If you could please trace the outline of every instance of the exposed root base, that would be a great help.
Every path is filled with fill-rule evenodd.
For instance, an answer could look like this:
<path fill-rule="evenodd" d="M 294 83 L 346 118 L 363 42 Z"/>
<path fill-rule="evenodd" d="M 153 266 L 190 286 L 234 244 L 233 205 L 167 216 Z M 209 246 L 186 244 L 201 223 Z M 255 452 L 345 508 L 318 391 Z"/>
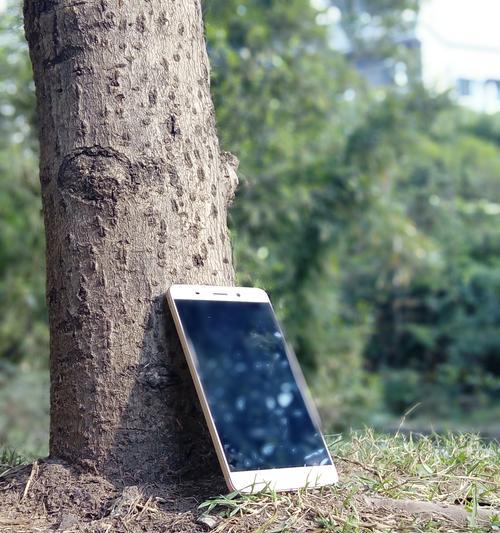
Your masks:
<path fill-rule="evenodd" d="M 195 523 L 200 513 L 196 508 L 206 498 L 226 491 L 224 481 L 218 478 L 180 484 L 131 486 L 127 487 L 94 474 L 73 468 L 62 462 L 45 461 L 17 469 L 0 478 L 0 531 L 21 533 L 29 531 L 106 532 L 155 531 L 189 532 L 204 531 L 203 526 Z"/>

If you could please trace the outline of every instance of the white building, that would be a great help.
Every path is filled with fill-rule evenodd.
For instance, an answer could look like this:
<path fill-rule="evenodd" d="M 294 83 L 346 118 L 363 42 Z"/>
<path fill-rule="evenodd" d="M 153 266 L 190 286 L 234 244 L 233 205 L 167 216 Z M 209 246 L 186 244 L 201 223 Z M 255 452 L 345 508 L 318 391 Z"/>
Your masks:
<path fill-rule="evenodd" d="M 459 103 L 476 111 L 491 113 L 500 111 L 500 0 L 423 0 L 417 26 L 417 35 L 421 48 L 421 58 L 422 80 L 427 87 L 440 91 L 451 89 Z"/>

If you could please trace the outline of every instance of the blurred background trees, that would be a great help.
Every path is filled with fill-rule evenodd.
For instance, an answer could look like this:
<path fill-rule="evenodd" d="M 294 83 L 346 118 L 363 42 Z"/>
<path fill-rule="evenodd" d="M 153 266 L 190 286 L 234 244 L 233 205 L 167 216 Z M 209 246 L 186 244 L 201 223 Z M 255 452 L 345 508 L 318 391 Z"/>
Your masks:
<path fill-rule="evenodd" d="M 212 89 L 222 146 L 240 157 L 240 186 L 230 220 L 239 283 L 264 286 L 271 294 L 292 343 L 303 364 L 329 431 L 368 424 L 382 430 L 397 426 L 402 415 L 414 406 L 409 424 L 419 429 L 450 427 L 499 434 L 500 393 L 500 116 L 479 114 L 459 107 L 447 93 L 434 93 L 421 84 L 418 49 L 412 31 L 419 8 L 417 0 L 384 1 L 272 0 L 206 0 L 203 4 L 212 74 Z M 43 233 L 38 187 L 33 86 L 17 1 L 10 1 L 0 14 L 0 401 L 0 442 L 30 455 L 46 452 L 48 400 L 48 343 L 44 302 Z"/>
<path fill-rule="evenodd" d="M 45 452 L 48 447 L 48 333 L 45 304 L 44 239 L 40 192 L 37 170 L 37 153 L 34 88 L 30 64 L 24 39 L 19 3 L 10 3 L 0 14 L 0 284 L 0 445 L 7 445 L 27 454 Z"/>

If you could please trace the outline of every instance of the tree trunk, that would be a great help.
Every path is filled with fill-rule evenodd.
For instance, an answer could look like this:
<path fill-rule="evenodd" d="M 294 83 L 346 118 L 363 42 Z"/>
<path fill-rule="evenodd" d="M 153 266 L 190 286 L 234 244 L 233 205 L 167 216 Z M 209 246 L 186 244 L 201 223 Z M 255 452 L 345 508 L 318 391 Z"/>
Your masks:
<path fill-rule="evenodd" d="M 214 463 L 205 428 L 163 297 L 171 282 L 231 285 L 234 279 L 225 213 L 236 183 L 234 157 L 220 153 L 209 86 L 209 72 L 199 0 L 25 0 L 24 15 L 37 92 L 41 152 L 40 173 L 47 244 L 47 294 L 51 340 L 51 410 L 50 455 L 94 468 L 101 472 L 146 480 L 184 472 L 194 465 L 198 475 Z"/>

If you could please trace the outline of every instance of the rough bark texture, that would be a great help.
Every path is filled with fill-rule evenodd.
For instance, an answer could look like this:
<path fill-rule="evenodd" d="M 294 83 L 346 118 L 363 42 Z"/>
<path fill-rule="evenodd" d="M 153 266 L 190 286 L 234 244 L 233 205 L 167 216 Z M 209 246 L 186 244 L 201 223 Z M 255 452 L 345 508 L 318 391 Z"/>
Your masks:
<path fill-rule="evenodd" d="M 199 476 L 214 463 L 204 426 L 164 300 L 165 291 L 173 281 L 229 285 L 234 281 L 225 210 L 237 184 L 233 157 L 220 153 L 209 86 L 209 73 L 199 0 L 25 0 L 25 25 L 34 71 L 38 103 L 41 152 L 40 172 L 47 242 L 47 293 L 51 339 L 51 456 L 92 467 L 108 474 L 120 474 L 142 480 L 183 473 L 194 465 Z"/>

